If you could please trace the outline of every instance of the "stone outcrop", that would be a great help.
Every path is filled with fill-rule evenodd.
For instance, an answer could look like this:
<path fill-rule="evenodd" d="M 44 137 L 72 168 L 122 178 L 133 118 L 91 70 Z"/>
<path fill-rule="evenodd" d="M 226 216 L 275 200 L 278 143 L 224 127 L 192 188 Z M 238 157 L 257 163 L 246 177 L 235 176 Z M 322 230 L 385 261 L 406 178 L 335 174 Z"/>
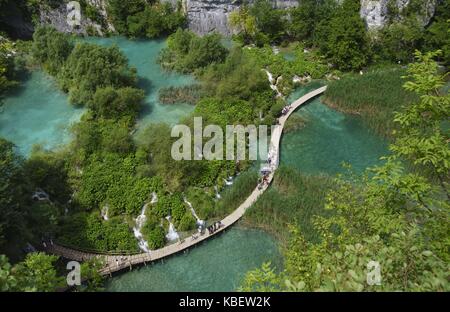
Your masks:
<path fill-rule="evenodd" d="M 203 35 L 215 31 L 229 37 L 232 33 L 228 24 L 228 20 L 230 13 L 238 9 L 241 5 L 243 0 L 182 0 L 182 6 L 187 18 L 188 28 L 198 34 Z M 83 34 L 87 34 L 88 29 L 95 29 L 100 36 L 105 31 L 114 31 L 113 25 L 108 24 L 105 30 L 99 25 L 87 18 L 82 13 L 81 20 L 81 26 L 74 28 L 67 23 L 67 16 L 68 12 L 65 3 L 58 7 L 59 8 L 41 12 L 41 23 L 51 24 L 59 30 L 65 32 L 71 32 Z M 361 0 L 361 6 L 360 15 L 365 21 L 369 29 L 376 29 L 385 25 L 388 19 L 388 5 L 391 0 Z M 420 15 L 421 21 L 424 26 L 428 24 L 434 14 L 437 0 L 423 0 L 424 4 L 423 9 Z M 286 9 L 298 6 L 298 0 L 271 0 L 274 8 Z M 106 21 L 108 20 L 106 6 L 108 0 L 87 0 L 87 2 L 97 8 Z M 393 0 L 400 12 L 409 4 L 410 0 Z M 172 3 L 173 7 L 177 5 L 178 0 L 162 0 L 160 1 Z M 254 0 L 249 0 L 250 4 Z"/>
<path fill-rule="evenodd" d="M 185 0 L 184 6 L 187 16 L 189 29 L 201 35 L 216 31 L 228 37 L 232 33 L 228 24 L 228 17 L 231 12 L 238 9 L 241 4 L 241 0 Z M 298 2 L 295 0 L 272 0 L 273 6 L 275 8 L 284 9 L 297 6 Z"/>
<path fill-rule="evenodd" d="M 46 9 L 42 8 L 40 11 L 40 24 L 47 24 L 51 25 L 61 32 L 81 34 L 81 35 L 94 34 L 102 36 L 105 31 L 115 31 L 112 25 L 108 23 L 106 29 L 105 29 L 99 24 L 89 19 L 81 10 L 80 21 L 78 25 L 71 25 L 68 21 L 68 14 L 74 10 L 67 6 L 68 1 L 61 3 L 61 5 L 54 9 Z M 105 21 L 107 21 L 106 0 L 87 0 L 87 3 L 97 8 L 98 11 Z"/>
<path fill-rule="evenodd" d="M 361 0 L 361 6 L 360 15 L 365 21 L 369 29 L 374 29 L 383 27 L 386 23 L 388 19 L 388 5 L 391 0 Z M 425 26 L 429 23 L 435 12 L 437 0 L 423 0 L 423 5 L 422 12 L 420 12 L 420 17 L 422 25 Z M 399 12 L 400 12 L 409 5 L 410 0 L 394 0 L 397 8 Z"/>

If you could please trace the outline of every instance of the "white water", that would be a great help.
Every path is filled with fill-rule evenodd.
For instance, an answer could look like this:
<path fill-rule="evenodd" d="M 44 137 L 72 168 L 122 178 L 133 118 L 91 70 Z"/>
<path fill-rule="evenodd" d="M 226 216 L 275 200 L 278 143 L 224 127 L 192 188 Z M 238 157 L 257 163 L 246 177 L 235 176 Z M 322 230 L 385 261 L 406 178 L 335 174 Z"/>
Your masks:
<path fill-rule="evenodd" d="M 185 198 L 184 197 L 184 201 L 189 207 L 193 216 L 195 217 L 197 225 L 200 226 L 204 225 L 205 223 L 205 221 L 200 219 L 196 213 L 195 210 L 190 202 Z"/>
<path fill-rule="evenodd" d="M 228 177 L 228 179 L 224 179 L 225 183 L 225 185 L 229 186 L 233 185 L 233 177 Z"/>
<path fill-rule="evenodd" d="M 148 242 L 145 240 L 141 231 L 142 227 L 145 225 L 146 219 L 146 215 L 145 215 L 147 207 L 148 207 L 148 203 L 146 203 L 142 208 L 141 213 L 135 220 L 135 226 L 133 229 L 134 235 L 137 239 L 139 248 L 145 252 L 150 252 L 150 250 L 148 246 Z M 157 197 L 156 193 L 152 192 L 152 198 L 150 204 L 153 204 L 157 202 Z"/>
<path fill-rule="evenodd" d="M 102 218 L 106 221 L 109 220 L 108 211 L 109 213 L 109 207 L 107 203 L 103 208 L 102 207 L 101 214 Z"/>
<path fill-rule="evenodd" d="M 169 229 L 167 234 L 166 235 L 166 239 L 170 241 L 174 241 L 179 239 L 179 236 L 172 222 L 170 221 L 171 217 L 169 216 L 168 216 L 165 218 L 168 220 L 169 224 Z"/>
<path fill-rule="evenodd" d="M 218 190 L 218 186 L 216 185 L 215 184 L 214 189 L 216 194 L 215 195 L 217 199 L 221 199 L 221 196 Z"/>
<path fill-rule="evenodd" d="M 148 206 L 148 204 L 145 204 L 142 209 L 140 214 L 135 220 L 136 225 L 133 229 L 134 235 L 137 239 L 139 248 L 145 252 L 149 252 L 148 242 L 144 239 L 141 230 L 145 223 L 146 219 L 145 213 Z"/>
<path fill-rule="evenodd" d="M 267 74 L 270 85 L 270 88 L 276 92 L 278 97 L 283 97 L 282 93 L 278 90 L 278 88 L 276 84 L 277 82 L 274 78 L 272 74 L 267 69 L 263 69 L 266 73 Z"/>

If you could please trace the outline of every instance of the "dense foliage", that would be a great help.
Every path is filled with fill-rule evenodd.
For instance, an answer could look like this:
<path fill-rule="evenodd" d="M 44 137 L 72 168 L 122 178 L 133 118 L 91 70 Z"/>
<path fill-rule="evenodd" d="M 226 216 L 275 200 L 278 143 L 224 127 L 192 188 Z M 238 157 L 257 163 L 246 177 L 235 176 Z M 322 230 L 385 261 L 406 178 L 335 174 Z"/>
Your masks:
<path fill-rule="evenodd" d="M 274 9 L 269 0 L 258 0 L 252 6 L 244 5 L 238 10 L 231 13 L 229 19 L 229 24 L 237 34 L 234 38 L 246 45 L 254 44 L 260 47 L 269 44 L 285 45 L 290 41 L 296 40 L 302 42 L 308 47 L 319 50 L 326 59 L 337 68 L 343 70 L 353 70 L 362 68 L 368 64 L 380 62 L 407 63 L 413 60 L 413 54 L 416 49 L 433 50 L 441 48 L 444 52 L 441 59 L 448 63 L 449 47 L 448 24 L 449 19 L 448 0 L 438 2 L 435 16 L 428 25 L 423 25 L 423 17 L 428 14 L 425 2 L 421 1 L 410 1 L 403 9 L 399 10 L 396 3 L 392 2 L 388 4 L 388 18 L 385 26 L 380 29 L 368 31 L 360 15 L 360 0 L 347 0 L 339 2 L 334 0 L 308 0 L 300 1 L 297 7 L 286 10 Z"/>
<path fill-rule="evenodd" d="M 349 74 L 345 75 L 339 80 L 332 81 L 329 85 L 325 94 L 324 101 L 332 107 L 347 113 L 359 115 L 369 127 L 377 133 L 386 137 L 392 137 L 395 124 L 393 120 L 394 112 L 417 98 L 415 94 L 402 88 L 404 81 L 402 77 L 406 74 L 405 70 L 399 67 L 388 67 L 384 68 L 375 68 L 368 71 L 362 75 L 358 74 Z"/>
<path fill-rule="evenodd" d="M 180 6 L 173 8 L 171 4 L 167 2 L 162 3 L 158 0 L 154 1 L 136 0 L 129 1 L 115 0 L 109 0 L 107 8 L 108 14 L 116 30 L 121 34 L 133 37 L 139 37 L 156 38 L 170 34 L 185 24 L 185 17 Z"/>
<path fill-rule="evenodd" d="M 189 73 L 193 72 L 197 69 L 205 67 L 212 63 L 221 63 L 225 58 L 227 54 L 226 48 L 222 46 L 220 35 L 214 33 L 200 37 L 188 30 L 179 29 L 167 39 L 167 47 L 160 54 L 160 62 L 163 67 L 170 70 L 174 70 L 185 73 Z"/>
<path fill-rule="evenodd" d="M 437 73 L 437 65 L 432 59 L 440 53 L 423 54 L 416 52 L 417 63 L 411 64 L 408 69 L 408 82 L 404 84 L 405 89 L 416 93 L 420 99 L 408 104 L 394 116 L 399 128 L 391 148 L 392 154 L 384 165 L 371 169 L 370 175 L 345 180 L 338 177 L 332 190 L 327 194 L 325 208 L 333 213 L 328 217 L 314 216 L 313 223 L 320 236 L 320 243 L 307 242 L 302 228 L 292 227 L 292 236 L 285 253 L 285 272 L 276 275 L 269 264 L 248 273 L 242 285 L 242 290 L 345 291 L 449 291 L 448 276 L 448 251 L 449 245 L 448 236 L 449 220 L 448 173 L 448 160 L 450 155 L 448 129 L 442 129 L 442 122 L 448 119 L 450 100 L 448 94 L 441 94 L 439 90 L 444 82 L 444 77 Z M 439 183 L 421 174 L 408 172 L 402 163 L 404 159 L 410 160 L 418 167 L 425 167 L 436 176 Z M 377 283 L 368 283 L 373 261 L 380 265 L 381 280 Z"/>

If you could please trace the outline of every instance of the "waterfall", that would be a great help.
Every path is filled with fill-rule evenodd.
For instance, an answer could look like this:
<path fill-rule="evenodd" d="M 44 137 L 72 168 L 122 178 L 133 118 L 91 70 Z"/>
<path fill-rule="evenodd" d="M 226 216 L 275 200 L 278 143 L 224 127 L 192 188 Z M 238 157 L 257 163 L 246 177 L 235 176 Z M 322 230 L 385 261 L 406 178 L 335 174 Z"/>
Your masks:
<path fill-rule="evenodd" d="M 214 186 L 215 194 L 215 195 L 217 199 L 221 199 L 221 196 L 218 190 L 218 186 L 216 185 Z"/>
<path fill-rule="evenodd" d="M 185 198 L 184 197 L 184 201 L 189 207 L 193 216 L 195 217 L 197 225 L 200 226 L 204 225 L 205 223 L 205 221 L 200 219 L 196 213 L 195 210 L 190 202 Z"/>
<path fill-rule="evenodd" d="M 174 241 L 179 239 L 179 236 L 172 222 L 170 221 L 171 217 L 169 216 L 168 216 L 165 218 L 168 220 L 169 224 L 169 229 L 167 234 L 166 235 L 166 239 L 170 241 Z"/>
<path fill-rule="evenodd" d="M 144 225 L 146 221 L 146 215 L 145 215 L 147 207 L 148 207 L 148 203 L 146 203 L 142 208 L 141 213 L 135 220 L 135 227 L 133 228 L 134 236 L 137 238 L 138 242 L 139 248 L 145 252 L 149 252 L 148 242 L 144 239 L 141 230 Z M 152 193 L 152 198 L 150 204 L 153 204 L 157 202 L 157 196 L 155 192 Z"/>
<path fill-rule="evenodd" d="M 230 186 L 233 184 L 233 177 L 229 176 L 231 177 L 229 177 L 226 179 L 224 179 L 225 183 L 225 185 Z"/>
<path fill-rule="evenodd" d="M 109 207 L 107 203 L 101 210 L 101 214 L 102 218 L 106 221 L 109 220 L 108 211 L 109 213 Z"/>
<path fill-rule="evenodd" d="M 142 208 L 141 213 L 135 220 L 135 227 L 133 228 L 134 236 L 137 238 L 138 242 L 139 248 L 145 252 L 149 252 L 148 242 L 144 240 L 141 230 L 145 223 L 146 219 L 145 213 L 148 206 L 148 204 L 145 204 Z"/>
<path fill-rule="evenodd" d="M 264 69 L 263 69 L 266 73 L 267 74 L 270 85 L 270 88 L 276 92 L 278 97 L 283 97 L 282 93 L 278 90 L 277 84 L 277 80 L 275 80 L 272 74 L 268 70 Z"/>

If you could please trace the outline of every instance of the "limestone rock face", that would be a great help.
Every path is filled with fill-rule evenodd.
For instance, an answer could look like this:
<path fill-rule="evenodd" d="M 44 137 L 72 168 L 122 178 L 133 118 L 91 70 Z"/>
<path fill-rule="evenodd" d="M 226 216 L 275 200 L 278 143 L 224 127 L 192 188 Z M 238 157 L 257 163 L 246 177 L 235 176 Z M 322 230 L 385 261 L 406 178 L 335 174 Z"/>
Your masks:
<path fill-rule="evenodd" d="M 361 4 L 360 15 L 365 21 L 369 29 L 374 29 L 383 27 L 386 24 L 388 16 L 388 5 L 391 0 L 361 0 Z M 423 5 L 422 12 L 420 12 L 420 17 L 422 25 L 425 26 L 429 23 L 435 12 L 437 0 L 423 0 Z M 410 0 L 395 0 L 395 3 L 399 12 L 400 12 L 409 5 Z"/>
<path fill-rule="evenodd" d="M 102 36 L 104 31 L 105 31 L 102 26 L 92 21 L 84 15 L 82 11 L 80 17 L 80 25 L 74 26 L 68 23 L 67 19 L 70 12 L 71 11 L 66 2 L 62 2 L 60 6 L 55 9 L 46 10 L 42 9 L 40 12 L 40 24 L 46 24 L 51 25 L 59 31 L 67 33 L 73 33 L 87 35 L 89 27 L 90 28 L 98 33 L 96 34 Z M 86 2 L 93 6 L 97 8 L 100 14 L 107 20 L 106 3 L 107 0 L 87 0 Z M 108 24 L 108 31 L 114 31 L 114 27 L 110 24 Z"/>
<path fill-rule="evenodd" d="M 239 8 L 244 0 L 182 0 L 182 6 L 187 18 L 188 28 L 198 34 L 203 35 L 215 31 L 229 37 L 232 33 L 228 24 L 228 20 L 230 13 Z M 59 30 L 65 32 L 70 32 L 86 34 L 88 27 L 95 28 L 100 36 L 102 31 L 101 27 L 88 19 L 82 13 L 81 24 L 78 28 L 71 27 L 67 22 L 67 15 L 68 13 L 65 2 L 61 6 L 56 9 L 41 12 L 41 23 L 50 24 Z M 364 19 L 369 29 L 374 29 L 382 27 L 386 24 L 388 17 L 388 5 L 391 0 L 361 0 L 360 16 Z M 420 16 L 421 21 L 424 26 L 428 24 L 435 12 L 436 5 L 438 0 L 423 0 L 423 7 Z M 274 8 L 286 9 L 298 6 L 298 0 L 270 0 Z M 108 20 L 106 7 L 108 0 L 87 0 L 88 3 L 96 7 L 106 20 Z M 401 11 L 409 4 L 410 0 L 394 0 L 397 8 Z M 179 0 L 160 0 L 163 2 L 168 2 L 176 6 Z M 109 24 L 107 30 L 114 31 L 113 25 Z M 255 0 L 250 0 L 250 4 Z"/>
<path fill-rule="evenodd" d="M 238 9 L 241 4 L 241 0 L 185 0 L 185 11 L 187 15 L 189 29 L 190 29 L 196 33 L 202 35 L 215 31 L 224 35 L 227 36 L 231 35 L 231 31 L 228 24 L 228 18 L 230 13 L 235 10 Z M 284 9 L 297 6 L 298 2 L 295 0 L 272 0 L 273 6 L 275 8 Z"/>

